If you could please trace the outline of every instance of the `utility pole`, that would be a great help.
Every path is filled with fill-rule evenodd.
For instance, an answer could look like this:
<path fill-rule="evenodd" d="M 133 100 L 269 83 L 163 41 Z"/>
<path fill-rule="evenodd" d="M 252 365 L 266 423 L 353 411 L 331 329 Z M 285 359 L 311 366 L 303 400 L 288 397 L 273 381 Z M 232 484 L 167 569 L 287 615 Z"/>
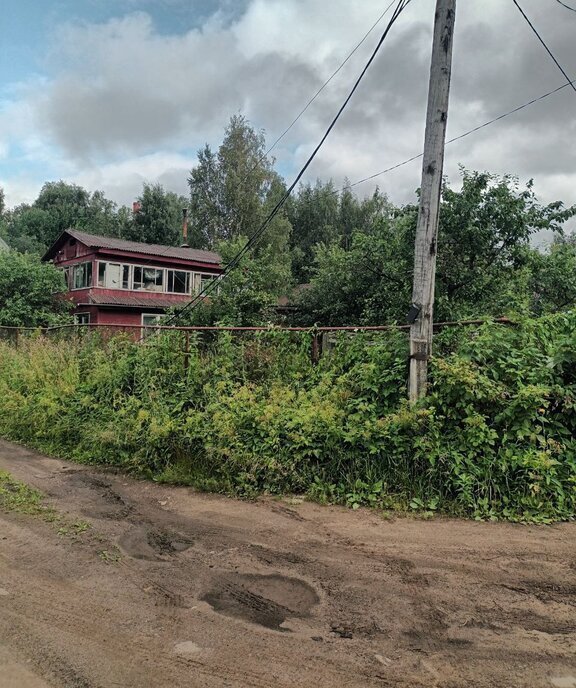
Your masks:
<path fill-rule="evenodd" d="M 410 329 L 410 357 L 409 396 L 411 401 L 415 402 L 426 394 L 429 357 L 432 349 L 433 317 L 438 225 L 449 97 L 456 0 L 437 0 L 435 18 L 425 134 L 420 201 L 415 246 L 414 278 L 411 310 L 409 315 Z"/>

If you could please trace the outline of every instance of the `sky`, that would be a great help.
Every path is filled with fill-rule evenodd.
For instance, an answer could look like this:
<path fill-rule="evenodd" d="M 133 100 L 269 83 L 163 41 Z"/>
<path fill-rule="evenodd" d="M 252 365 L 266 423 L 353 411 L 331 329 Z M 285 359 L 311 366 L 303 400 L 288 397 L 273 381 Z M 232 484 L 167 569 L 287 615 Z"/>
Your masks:
<path fill-rule="evenodd" d="M 186 194 L 188 174 L 205 142 L 217 148 L 231 115 L 241 113 L 272 142 L 289 124 L 380 16 L 390 0 L 57 0 L 4 0 L 0 26 L 0 181 L 9 207 L 34 200 L 44 182 L 61 179 L 103 192 L 117 203 L 130 204 L 141 191 L 143 182 L 163 184 L 166 189 Z M 413 0 L 394 27 L 355 96 L 304 179 L 331 178 L 339 186 L 347 179 L 353 182 L 416 155 L 422 150 L 435 0 Z M 459 0 L 456 19 L 448 139 L 566 83 L 563 77 L 510 0 Z M 569 87 L 446 148 L 445 174 L 458 187 L 459 167 L 535 179 L 535 190 L 543 202 L 576 203 L 576 93 Z M 383 19 L 273 152 L 278 171 L 290 182 L 323 133 L 370 55 L 387 20 Z M 576 15 L 554 0 L 519 0 L 567 73 L 576 77 Z M 376 184 L 396 203 L 412 202 L 420 182 L 420 161 L 416 161 L 356 188 L 358 195 L 371 194 Z"/>

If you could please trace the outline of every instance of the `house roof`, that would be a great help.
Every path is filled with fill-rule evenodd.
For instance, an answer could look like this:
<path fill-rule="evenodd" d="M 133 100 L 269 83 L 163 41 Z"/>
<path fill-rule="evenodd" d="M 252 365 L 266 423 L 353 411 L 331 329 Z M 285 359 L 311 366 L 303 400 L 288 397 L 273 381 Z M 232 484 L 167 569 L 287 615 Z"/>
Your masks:
<path fill-rule="evenodd" d="M 86 301 L 77 305 L 93 305 L 116 306 L 147 308 L 168 308 L 185 303 L 192 297 L 185 295 L 162 295 L 153 293 L 140 295 L 114 294 L 107 292 L 100 293 L 97 289 L 89 294 Z"/>
<path fill-rule="evenodd" d="M 96 235 L 74 229 L 66 229 L 43 256 L 43 260 L 47 260 L 53 257 L 63 238 L 67 235 L 72 237 L 91 248 L 98 248 L 127 251 L 158 257 L 182 259 L 219 265 L 222 258 L 214 252 L 184 247 L 178 247 L 129 241 L 112 237 Z"/>
<path fill-rule="evenodd" d="M 10 250 L 10 248 L 8 244 L 0 236 L 0 250 L 6 251 Z"/>

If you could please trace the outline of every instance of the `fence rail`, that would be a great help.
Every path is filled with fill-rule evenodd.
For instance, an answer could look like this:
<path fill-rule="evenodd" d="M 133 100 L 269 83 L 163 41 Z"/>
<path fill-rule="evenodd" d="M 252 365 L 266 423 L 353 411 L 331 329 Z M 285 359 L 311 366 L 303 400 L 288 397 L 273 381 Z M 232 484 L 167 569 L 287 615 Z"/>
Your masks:
<path fill-rule="evenodd" d="M 310 356 L 313 363 L 318 363 L 322 355 L 329 352 L 335 345 L 337 333 L 353 335 L 365 332 L 371 333 L 399 331 L 408 332 L 410 325 L 292 327 L 272 326 L 164 326 L 159 324 L 147 325 L 92 323 L 75 324 L 75 323 L 46 327 L 22 327 L 0 326 L 0 339 L 18 347 L 20 338 L 36 334 L 43 337 L 74 336 L 85 336 L 84 333 L 98 332 L 104 341 L 118 334 L 126 334 L 136 342 L 144 342 L 153 334 L 159 332 L 183 332 L 182 348 L 178 347 L 178 352 L 183 355 L 185 368 L 187 368 L 190 354 L 190 338 L 192 334 L 227 332 L 232 333 L 287 332 L 308 334 L 310 338 Z M 487 322 L 513 326 L 514 322 L 508 318 L 499 318 L 495 319 L 474 319 L 434 323 L 435 330 L 447 327 L 481 326 Z"/>
<path fill-rule="evenodd" d="M 255 332 L 278 331 L 309 332 L 336 332 L 340 331 L 351 332 L 405 330 L 410 330 L 410 325 L 393 324 L 376 326 L 327 326 L 289 327 L 272 325 L 266 326 L 175 326 L 155 324 L 145 325 L 108 323 L 71 323 L 56 326 L 40 327 L 0 326 L 0 331 L 29 332 L 38 332 L 42 334 L 47 334 L 51 332 L 66 330 L 97 329 L 121 330 L 181 331 L 185 332 L 220 331 Z M 494 323 L 506 325 L 514 325 L 516 321 L 503 317 L 492 319 L 477 319 L 437 322 L 433 325 L 435 329 L 450 327 L 482 325 L 488 323 Z"/>

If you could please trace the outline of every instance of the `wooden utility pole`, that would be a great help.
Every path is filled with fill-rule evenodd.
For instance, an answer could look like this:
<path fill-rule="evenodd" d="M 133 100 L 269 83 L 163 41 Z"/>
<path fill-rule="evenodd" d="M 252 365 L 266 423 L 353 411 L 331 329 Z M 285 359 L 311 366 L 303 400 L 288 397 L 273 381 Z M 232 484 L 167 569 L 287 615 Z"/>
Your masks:
<path fill-rule="evenodd" d="M 420 202 L 415 245 L 414 279 L 411 311 L 409 396 L 412 403 L 426 395 L 428 368 L 428 362 L 432 348 L 433 316 L 438 224 L 449 97 L 456 0 L 437 0 L 436 7 L 426 124 Z"/>

